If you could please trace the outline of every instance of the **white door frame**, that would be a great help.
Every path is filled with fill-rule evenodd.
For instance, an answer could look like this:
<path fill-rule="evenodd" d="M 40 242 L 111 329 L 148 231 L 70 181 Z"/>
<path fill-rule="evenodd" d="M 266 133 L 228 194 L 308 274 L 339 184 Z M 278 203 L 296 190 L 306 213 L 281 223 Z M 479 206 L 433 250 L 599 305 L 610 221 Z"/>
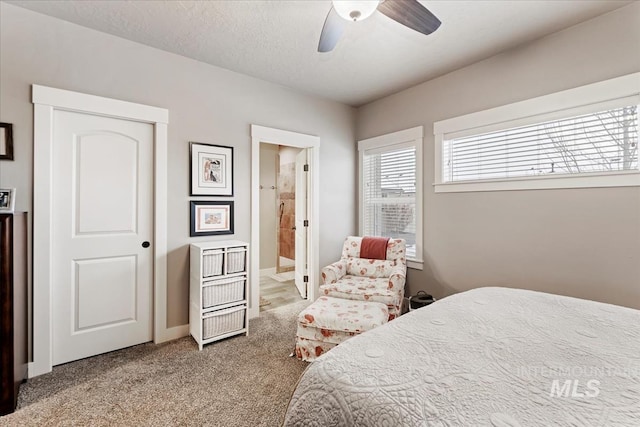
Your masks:
<path fill-rule="evenodd" d="M 309 274 L 308 291 L 308 299 L 315 300 L 318 293 L 319 281 L 319 178 L 319 157 L 320 137 L 261 126 L 251 124 L 252 145 L 251 172 L 251 294 L 249 314 L 250 318 L 259 317 L 259 278 L 260 232 L 259 182 L 260 162 L 260 144 L 264 143 L 302 148 L 308 148 L 311 184 L 308 196 L 310 200 L 308 247 L 309 251 L 308 256 L 309 261 L 308 270 Z"/>
<path fill-rule="evenodd" d="M 309 160 L 308 149 L 303 149 L 296 154 L 295 161 L 295 193 L 294 210 L 295 216 L 294 227 L 294 283 L 301 296 L 308 299 L 308 293 L 309 283 L 304 281 L 305 276 L 309 277 L 308 266 L 308 247 L 309 237 L 308 228 L 303 223 L 308 219 L 309 208 L 308 187 L 311 182 L 308 178 L 308 172 L 305 171 L 305 165 L 309 165 Z"/>
<path fill-rule="evenodd" d="M 167 142 L 168 110 L 139 104 L 37 85 L 32 85 L 32 102 L 34 106 L 34 139 L 33 252 L 33 361 L 29 365 L 29 378 L 46 373 L 52 370 L 52 273 L 52 223 L 53 171 L 52 158 L 54 110 L 72 111 L 148 123 L 154 125 L 154 256 L 153 285 L 154 313 L 153 330 L 154 342 L 158 343 L 185 335 L 184 326 L 168 329 L 166 325 L 167 291 Z"/>

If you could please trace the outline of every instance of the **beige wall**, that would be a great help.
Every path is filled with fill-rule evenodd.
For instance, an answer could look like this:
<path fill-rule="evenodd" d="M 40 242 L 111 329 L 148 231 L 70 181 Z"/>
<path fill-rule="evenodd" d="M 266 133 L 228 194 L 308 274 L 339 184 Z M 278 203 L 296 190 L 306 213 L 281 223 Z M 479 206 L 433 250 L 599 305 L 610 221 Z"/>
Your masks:
<path fill-rule="evenodd" d="M 262 269 L 276 268 L 276 227 L 277 221 L 276 208 L 276 197 L 277 193 L 275 188 L 277 180 L 276 169 L 276 165 L 279 149 L 279 145 L 262 143 L 260 147 L 260 184 L 262 188 L 260 192 L 260 253 L 259 268 Z"/>
<path fill-rule="evenodd" d="M 189 238 L 189 141 L 234 146 L 235 238 L 249 242 L 252 219 L 250 215 L 250 125 L 255 124 L 315 135 L 321 137 L 320 158 L 322 182 L 320 188 L 320 263 L 324 265 L 338 258 L 343 237 L 355 231 L 355 180 L 356 160 L 353 109 L 338 103 L 312 97 L 266 82 L 32 12 L 1 2 L 0 9 L 0 120 L 14 124 L 15 162 L 0 162 L 0 187 L 18 187 L 18 209 L 32 211 L 33 112 L 30 87 L 33 83 L 166 108 L 170 111 L 168 164 L 168 327 L 188 323 L 188 246 L 190 242 L 212 238 Z"/>
<path fill-rule="evenodd" d="M 640 2 L 629 6 L 361 107 L 357 114 L 357 139 L 363 139 L 418 125 L 425 125 L 424 271 L 409 271 L 408 293 L 424 289 L 439 297 L 472 288 L 492 285 L 532 289 L 592 299 L 640 308 L 640 188 L 587 189 L 435 194 L 432 185 L 434 178 L 433 122 L 635 72 L 640 71 Z"/>

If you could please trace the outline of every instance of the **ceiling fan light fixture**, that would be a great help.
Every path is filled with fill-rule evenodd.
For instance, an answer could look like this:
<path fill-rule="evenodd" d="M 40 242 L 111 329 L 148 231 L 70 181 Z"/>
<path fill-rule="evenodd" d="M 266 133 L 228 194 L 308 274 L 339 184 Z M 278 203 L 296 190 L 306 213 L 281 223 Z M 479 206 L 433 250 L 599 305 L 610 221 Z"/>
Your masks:
<path fill-rule="evenodd" d="M 333 6 L 338 15 L 349 21 L 358 21 L 366 19 L 374 13 L 380 2 L 379 0 L 332 0 Z"/>

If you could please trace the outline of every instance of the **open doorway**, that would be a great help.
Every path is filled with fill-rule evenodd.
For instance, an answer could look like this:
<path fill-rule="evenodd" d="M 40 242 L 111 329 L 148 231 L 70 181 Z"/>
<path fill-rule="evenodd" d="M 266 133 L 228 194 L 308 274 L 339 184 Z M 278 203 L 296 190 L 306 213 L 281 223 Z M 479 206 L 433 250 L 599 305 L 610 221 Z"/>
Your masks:
<path fill-rule="evenodd" d="M 314 299 L 317 292 L 318 268 L 318 243 L 319 239 L 317 223 L 318 203 L 317 160 L 318 137 L 252 125 L 252 180 L 251 289 L 250 317 L 255 317 L 264 311 L 307 298 Z"/>
<path fill-rule="evenodd" d="M 301 275 L 305 265 L 296 269 L 296 261 L 306 256 L 296 245 L 296 240 L 300 240 L 297 235 L 296 215 L 304 215 L 304 212 L 299 212 L 299 205 L 296 195 L 298 187 L 303 187 L 307 184 L 296 179 L 296 157 L 305 149 L 265 143 L 260 143 L 260 256 L 259 260 L 260 268 L 259 286 L 260 290 L 260 313 L 299 301 L 306 298 L 306 281 L 299 289 L 296 285 L 296 274 Z M 304 191 L 299 195 L 304 197 Z"/>

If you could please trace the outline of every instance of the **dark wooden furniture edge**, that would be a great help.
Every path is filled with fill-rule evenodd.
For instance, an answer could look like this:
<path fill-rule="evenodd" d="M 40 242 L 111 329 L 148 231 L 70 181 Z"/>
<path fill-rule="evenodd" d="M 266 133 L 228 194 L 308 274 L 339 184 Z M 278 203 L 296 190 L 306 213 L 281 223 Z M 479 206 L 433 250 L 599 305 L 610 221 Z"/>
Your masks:
<path fill-rule="evenodd" d="M 0 250 L 2 254 L 0 258 L 0 350 L 0 405 L 0 415 L 11 413 L 15 410 L 20 385 L 27 377 L 28 356 L 27 339 L 27 291 L 26 284 L 27 278 L 26 239 L 26 214 L 22 213 L 14 214 L 0 214 Z"/>

